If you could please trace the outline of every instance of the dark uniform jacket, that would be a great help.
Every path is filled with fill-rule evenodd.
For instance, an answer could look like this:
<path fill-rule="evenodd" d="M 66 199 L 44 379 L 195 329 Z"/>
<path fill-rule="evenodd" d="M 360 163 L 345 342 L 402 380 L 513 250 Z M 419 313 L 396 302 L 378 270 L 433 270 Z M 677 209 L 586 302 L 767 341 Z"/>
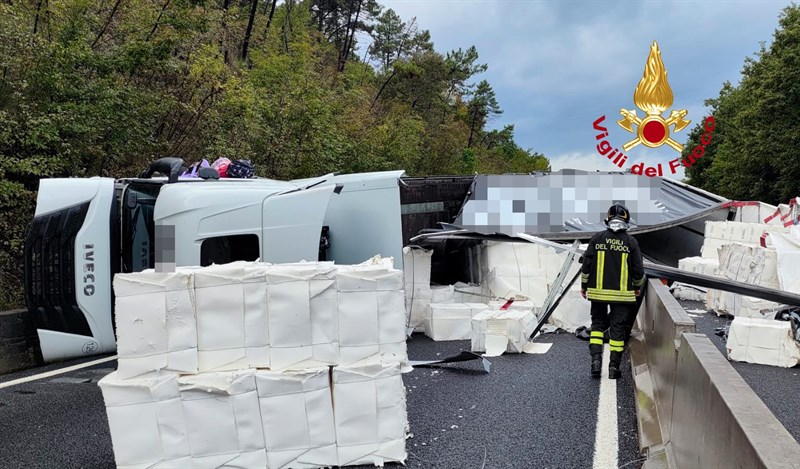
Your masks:
<path fill-rule="evenodd" d="M 587 290 L 587 299 L 594 301 L 616 303 L 636 301 L 634 290 L 640 289 L 644 282 L 644 272 L 642 258 L 637 241 L 625 231 L 614 232 L 609 229 L 594 235 L 589 242 L 588 247 L 583 257 L 581 272 L 581 288 Z"/>

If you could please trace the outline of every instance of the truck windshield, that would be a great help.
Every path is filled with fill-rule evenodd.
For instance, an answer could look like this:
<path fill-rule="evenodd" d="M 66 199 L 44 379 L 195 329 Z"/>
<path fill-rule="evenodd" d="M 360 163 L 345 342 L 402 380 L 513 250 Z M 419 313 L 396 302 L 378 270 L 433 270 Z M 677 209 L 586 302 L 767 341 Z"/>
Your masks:
<path fill-rule="evenodd" d="M 130 183 L 124 193 L 122 203 L 122 273 L 137 272 L 154 267 L 155 261 L 154 239 L 155 235 L 154 212 L 156 200 L 161 188 L 161 184 L 143 183 Z"/>

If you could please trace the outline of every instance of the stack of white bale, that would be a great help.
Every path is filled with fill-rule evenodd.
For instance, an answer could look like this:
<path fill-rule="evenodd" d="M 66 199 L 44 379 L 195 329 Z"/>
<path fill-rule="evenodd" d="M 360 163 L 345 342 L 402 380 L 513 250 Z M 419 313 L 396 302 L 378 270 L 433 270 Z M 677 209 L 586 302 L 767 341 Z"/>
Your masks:
<path fill-rule="evenodd" d="M 780 225 L 772 225 L 742 221 L 708 221 L 705 225 L 704 241 L 700 256 L 686 258 L 679 260 L 679 268 L 693 272 L 714 276 L 735 279 L 745 276 L 743 274 L 729 271 L 730 266 L 722 264 L 728 260 L 729 251 L 723 254 L 723 247 L 735 244 L 761 250 L 762 237 L 766 234 L 786 233 L 788 229 Z M 740 295 L 726 294 L 705 288 L 675 283 L 673 293 L 678 299 L 705 300 L 707 308 L 715 310 L 720 314 L 731 314 L 736 315 L 743 305 L 742 314 L 754 314 L 759 307 L 768 308 L 773 306 L 767 303 L 759 304 L 753 303 L 753 299 L 743 299 Z M 755 215 L 766 210 L 764 207 L 753 205 L 738 207 L 738 218 L 744 220 L 753 220 Z M 766 279 L 773 275 L 768 272 L 774 265 L 758 266 L 759 271 L 767 268 Z M 766 259 L 774 254 L 767 252 L 763 255 L 757 255 L 755 259 Z M 730 295 L 736 296 L 736 299 L 723 298 Z M 739 251 L 743 248 L 733 248 Z"/>
<path fill-rule="evenodd" d="M 357 266 L 337 267 L 330 263 L 272 265 L 251 262 L 181 270 L 174 273 L 145 272 L 115 276 L 119 370 L 101 380 L 118 467 L 319 467 L 405 460 L 405 392 L 400 373 L 406 361 L 402 272 L 380 261 Z"/>
<path fill-rule="evenodd" d="M 405 284 L 405 299 L 407 319 L 407 327 L 409 331 L 418 332 L 423 332 L 428 306 L 432 301 L 432 292 L 430 284 L 431 274 L 431 260 L 433 251 L 412 247 L 404 247 L 403 253 Z"/>
<path fill-rule="evenodd" d="M 719 277 L 741 282 L 746 284 L 780 290 L 777 268 L 777 255 L 774 249 L 737 243 L 723 245 L 719 250 L 720 256 Z M 744 296 L 734 293 L 716 290 L 708 290 L 706 298 L 706 307 L 720 314 L 726 314 L 737 316 L 761 318 L 767 316 L 774 316 L 774 312 L 779 305 L 773 302 L 756 298 Z"/>
<path fill-rule="evenodd" d="M 487 270 L 485 276 L 493 296 L 506 299 L 514 298 L 531 302 L 537 310 L 542 307 L 562 268 L 567 255 L 566 252 L 557 253 L 553 248 L 532 243 L 507 243 L 487 242 L 484 251 L 486 258 L 484 264 Z M 590 303 L 580 295 L 580 282 L 576 281 L 566 293 L 549 319 L 549 323 L 573 333 L 577 328 L 590 325 Z M 580 265 L 576 260 L 570 267 L 563 283 L 565 284 L 580 270 Z"/>

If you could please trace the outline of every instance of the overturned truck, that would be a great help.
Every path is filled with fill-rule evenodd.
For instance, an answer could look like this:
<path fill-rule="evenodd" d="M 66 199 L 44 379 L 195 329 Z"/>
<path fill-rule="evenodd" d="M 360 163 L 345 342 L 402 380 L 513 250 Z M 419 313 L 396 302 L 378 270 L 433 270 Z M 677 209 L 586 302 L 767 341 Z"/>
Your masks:
<path fill-rule="evenodd" d="M 625 204 L 633 211 L 632 230 L 648 259 L 662 276 L 668 276 L 680 259 L 700 252 L 705 221 L 730 219 L 735 215 L 728 200 L 676 181 L 615 172 L 590 172 L 574 170 L 523 175 L 408 177 L 401 171 L 342 175 L 332 174 L 301 180 L 186 178 L 178 176 L 179 165 L 165 166 L 162 162 L 136 178 L 95 178 L 45 179 L 40 182 L 36 211 L 25 246 L 26 301 L 36 323 L 45 361 L 115 351 L 113 279 L 114 274 L 180 266 L 201 266 L 256 259 L 276 263 L 319 260 L 348 264 L 357 263 L 377 254 L 394 258 L 397 266 L 402 267 L 404 245 L 423 245 L 433 249 L 431 282 L 446 285 L 458 282 L 477 283 L 479 275 L 472 248 L 486 240 L 520 241 L 519 232 L 552 241 L 585 240 L 601 228 L 604 210 L 615 201 Z"/>

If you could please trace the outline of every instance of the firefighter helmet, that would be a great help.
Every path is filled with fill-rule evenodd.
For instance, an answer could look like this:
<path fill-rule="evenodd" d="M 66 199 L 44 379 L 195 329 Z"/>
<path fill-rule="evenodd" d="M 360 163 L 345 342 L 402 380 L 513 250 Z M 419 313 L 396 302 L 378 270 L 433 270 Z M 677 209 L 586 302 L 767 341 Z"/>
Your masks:
<path fill-rule="evenodd" d="M 618 204 L 613 204 L 608 210 L 606 219 L 605 221 L 607 225 L 610 220 L 617 218 L 625 222 L 626 224 L 630 222 L 630 215 L 628 209 L 624 205 Z"/>

